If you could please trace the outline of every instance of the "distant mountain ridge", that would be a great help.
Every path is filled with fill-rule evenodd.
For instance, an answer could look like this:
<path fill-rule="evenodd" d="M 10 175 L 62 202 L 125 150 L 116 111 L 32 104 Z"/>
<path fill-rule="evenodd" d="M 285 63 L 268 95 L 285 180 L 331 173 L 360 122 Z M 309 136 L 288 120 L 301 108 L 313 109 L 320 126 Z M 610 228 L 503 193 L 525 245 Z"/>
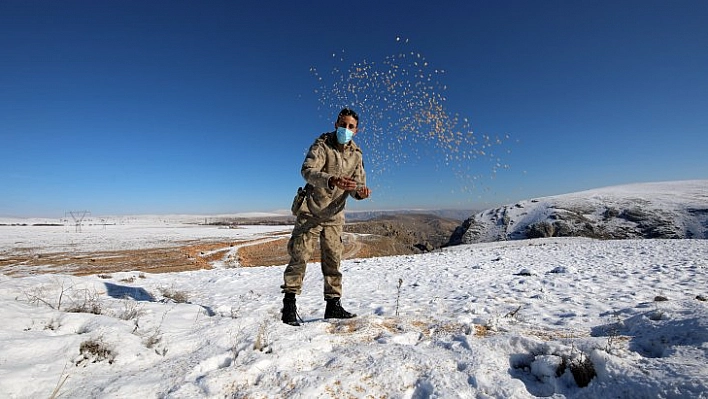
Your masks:
<path fill-rule="evenodd" d="M 609 187 L 561 195 L 532 199 L 479 212 L 466 219 L 451 236 L 450 245 L 550 237 L 586 237 L 604 239 L 650 238 L 681 239 L 685 238 L 708 239 L 708 180 L 666 182 L 633 184 Z"/>

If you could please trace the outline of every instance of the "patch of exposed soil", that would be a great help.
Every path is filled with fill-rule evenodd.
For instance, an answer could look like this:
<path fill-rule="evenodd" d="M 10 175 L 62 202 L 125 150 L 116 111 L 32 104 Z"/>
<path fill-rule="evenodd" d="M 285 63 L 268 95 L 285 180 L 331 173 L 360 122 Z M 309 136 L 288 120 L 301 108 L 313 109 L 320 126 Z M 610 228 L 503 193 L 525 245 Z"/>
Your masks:
<path fill-rule="evenodd" d="M 238 261 L 240 265 L 246 267 L 283 265 L 287 264 L 289 260 L 289 256 L 287 252 L 287 246 L 288 238 L 283 238 L 252 245 L 243 246 L 238 249 Z"/>
<path fill-rule="evenodd" d="M 0 268 L 5 275 L 49 273 L 63 273 L 77 275 L 106 274 L 130 271 L 137 271 L 149 273 L 168 273 L 212 268 L 215 262 L 224 262 L 228 265 L 234 265 L 234 256 L 241 267 L 284 265 L 288 263 L 287 242 L 289 237 L 276 238 L 282 233 L 274 233 L 270 238 L 245 241 L 185 242 L 181 246 L 115 251 L 45 253 L 39 254 L 28 251 L 4 252 L 0 258 Z M 439 248 L 445 244 L 459 222 L 428 215 L 402 215 L 394 217 L 384 217 L 364 222 L 358 222 L 345 225 L 343 259 L 365 258 L 418 253 Z M 319 251 L 315 251 L 313 262 L 319 262 Z"/>
<path fill-rule="evenodd" d="M 365 236 L 345 233 L 343 237 L 344 250 L 341 258 L 345 259 L 364 258 L 407 254 L 412 253 L 410 248 L 389 237 L 375 236 Z M 245 267 L 283 265 L 287 264 L 289 260 L 289 255 L 287 251 L 288 238 L 283 238 L 275 240 L 243 246 L 238 249 L 238 260 L 240 265 Z M 311 262 L 320 262 L 320 257 L 319 250 L 314 252 Z"/>
<path fill-rule="evenodd" d="M 139 271 L 151 273 L 161 273 L 176 272 L 211 268 L 211 263 L 225 255 L 235 243 L 231 242 L 212 242 L 210 243 L 191 243 L 187 245 L 175 247 L 142 249 L 119 251 L 105 251 L 81 253 L 50 253 L 38 255 L 13 255 L 0 259 L 0 267 L 5 274 L 65 273 L 76 275 L 104 274 L 125 271 Z"/>

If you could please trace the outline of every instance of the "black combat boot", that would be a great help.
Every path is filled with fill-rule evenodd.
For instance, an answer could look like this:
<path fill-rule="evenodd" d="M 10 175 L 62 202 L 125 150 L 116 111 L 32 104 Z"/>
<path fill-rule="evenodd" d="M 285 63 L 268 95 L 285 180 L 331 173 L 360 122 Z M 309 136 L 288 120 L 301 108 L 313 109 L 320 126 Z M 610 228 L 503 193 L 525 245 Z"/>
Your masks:
<path fill-rule="evenodd" d="M 297 319 L 298 319 L 296 303 L 295 294 L 291 293 L 286 293 L 283 300 L 282 318 L 281 319 L 284 323 L 293 326 L 300 326 L 300 324 Z"/>
<path fill-rule="evenodd" d="M 325 319 L 333 318 L 342 319 L 347 319 L 356 317 L 356 314 L 350 313 L 343 309 L 339 298 L 331 298 L 326 300 Z"/>

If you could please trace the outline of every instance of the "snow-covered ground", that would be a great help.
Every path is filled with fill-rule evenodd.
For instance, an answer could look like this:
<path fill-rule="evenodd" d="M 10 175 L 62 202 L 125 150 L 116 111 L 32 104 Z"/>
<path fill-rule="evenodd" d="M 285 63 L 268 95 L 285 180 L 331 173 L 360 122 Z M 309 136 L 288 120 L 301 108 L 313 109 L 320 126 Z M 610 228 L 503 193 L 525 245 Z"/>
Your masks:
<path fill-rule="evenodd" d="M 360 315 L 348 321 L 323 321 L 322 279 L 318 264 L 311 264 L 298 303 L 304 326 L 293 327 L 280 323 L 282 266 L 206 270 L 167 274 L 129 272 L 83 277 L 53 274 L 12 277 L 0 275 L 0 397 L 5 398 L 286 398 L 524 398 L 538 396 L 577 398 L 708 398 L 708 240 L 642 240 L 604 241 L 570 238 L 464 245 L 429 254 L 343 261 L 345 308 Z M 20 237 L 11 232 L 20 227 L 0 226 L 0 244 L 5 251 L 21 244 L 30 247 L 87 248 L 221 236 L 230 240 L 230 234 L 258 237 L 269 233 L 261 227 L 229 230 L 212 227 L 133 225 L 111 239 L 95 244 L 103 228 L 74 233 L 59 226 L 54 239 L 42 233 Z M 579 369 L 593 376 L 584 388 L 574 381 Z M 58 237 L 87 243 L 67 247 Z"/>
<path fill-rule="evenodd" d="M 247 228 L 223 228 L 212 226 L 172 223 L 151 223 L 146 222 L 138 224 L 98 225 L 81 225 L 81 231 L 77 233 L 74 225 L 58 226 L 29 225 L 25 226 L 0 226 L 0 256 L 4 253 L 30 253 L 34 255 L 62 252 L 82 252 L 130 250 L 175 246 L 197 241 L 204 242 L 212 241 L 247 240 L 259 238 L 270 233 L 287 232 L 292 229 L 287 226 L 247 226 Z"/>

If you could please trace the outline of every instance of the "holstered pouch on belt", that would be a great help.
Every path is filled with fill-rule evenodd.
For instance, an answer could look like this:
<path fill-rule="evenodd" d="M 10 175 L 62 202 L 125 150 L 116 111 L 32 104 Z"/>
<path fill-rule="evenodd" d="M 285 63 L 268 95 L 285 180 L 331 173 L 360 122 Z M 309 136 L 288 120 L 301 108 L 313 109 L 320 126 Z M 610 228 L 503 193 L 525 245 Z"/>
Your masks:
<path fill-rule="evenodd" d="M 297 216 L 307 195 L 307 192 L 305 188 L 301 187 L 299 187 L 291 205 L 291 211 L 294 216 Z"/>

